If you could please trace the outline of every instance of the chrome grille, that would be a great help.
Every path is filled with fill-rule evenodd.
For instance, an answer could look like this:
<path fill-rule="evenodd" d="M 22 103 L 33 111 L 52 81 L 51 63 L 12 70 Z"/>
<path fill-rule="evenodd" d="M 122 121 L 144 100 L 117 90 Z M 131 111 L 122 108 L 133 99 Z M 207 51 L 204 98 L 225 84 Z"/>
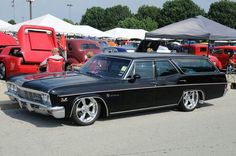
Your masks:
<path fill-rule="evenodd" d="M 21 89 L 22 88 L 17 88 L 17 92 L 18 96 L 24 99 L 35 102 L 42 103 L 43 103 L 42 99 L 41 94 L 37 93 L 35 93 Z"/>

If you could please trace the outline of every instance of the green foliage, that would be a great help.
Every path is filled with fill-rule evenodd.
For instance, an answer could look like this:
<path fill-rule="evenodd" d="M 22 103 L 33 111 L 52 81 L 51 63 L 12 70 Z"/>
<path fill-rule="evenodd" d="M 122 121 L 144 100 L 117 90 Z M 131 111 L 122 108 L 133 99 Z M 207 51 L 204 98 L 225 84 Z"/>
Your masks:
<path fill-rule="evenodd" d="M 67 22 L 74 25 L 74 22 L 72 20 L 64 18 L 63 21 Z"/>
<path fill-rule="evenodd" d="M 7 22 L 13 25 L 17 24 L 16 23 L 15 20 L 12 19 Z"/>
<path fill-rule="evenodd" d="M 201 15 L 205 16 L 206 15 L 203 9 L 202 9 L 196 4 L 191 0 L 168 0 L 163 4 L 163 8 L 161 11 L 162 16 L 160 24 L 160 27 L 173 23 L 189 18 Z"/>
<path fill-rule="evenodd" d="M 136 15 L 137 18 L 140 19 L 144 19 L 149 18 L 157 22 L 160 20 L 161 16 L 161 9 L 157 7 L 153 6 L 144 5 L 140 7 L 139 7 L 138 11 Z"/>
<path fill-rule="evenodd" d="M 129 17 L 132 17 L 132 14 L 129 8 L 126 6 L 116 5 L 118 6 L 111 7 L 106 9 L 105 12 L 105 17 L 104 22 L 106 23 L 104 29 L 105 30 L 107 30 L 115 28 L 117 26 L 118 22 L 124 20 Z"/>
<path fill-rule="evenodd" d="M 105 22 L 104 23 L 105 14 L 105 10 L 103 8 L 99 7 L 93 7 L 89 9 L 88 8 L 86 12 L 82 17 L 80 24 L 83 25 L 88 25 L 101 30 L 104 30 Z"/>
<path fill-rule="evenodd" d="M 236 2 L 231 1 L 227 0 L 221 0 L 221 1 L 213 3 L 210 6 L 209 12 L 208 13 L 208 17 L 213 20 L 222 24 L 228 26 L 232 28 L 236 28 Z"/>
<path fill-rule="evenodd" d="M 149 17 L 148 17 L 144 19 L 140 20 L 134 17 L 129 17 L 131 18 L 127 18 L 124 20 L 119 22 L 117 26 L 118 27 L 126 28 L 135 29 L 143 29 L 149 31 L 156 29 L 157 29 L 157 23 L 154 21 Z"/>

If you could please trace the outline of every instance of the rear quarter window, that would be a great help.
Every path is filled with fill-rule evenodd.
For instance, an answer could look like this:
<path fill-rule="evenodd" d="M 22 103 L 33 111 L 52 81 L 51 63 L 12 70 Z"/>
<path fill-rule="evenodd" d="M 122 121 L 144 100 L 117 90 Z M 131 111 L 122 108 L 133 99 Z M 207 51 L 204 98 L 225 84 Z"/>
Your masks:
<path fill-rule="evenodd" d="M 173 60 L 180 68 L 184 73 L 191 73 L 208 72 L 219 72 L 211 62 L 207 59 L 194 58 L 188 59 L 183 58 L 185 59 L 180 58 L 182 59 L 173 59 Z"/>

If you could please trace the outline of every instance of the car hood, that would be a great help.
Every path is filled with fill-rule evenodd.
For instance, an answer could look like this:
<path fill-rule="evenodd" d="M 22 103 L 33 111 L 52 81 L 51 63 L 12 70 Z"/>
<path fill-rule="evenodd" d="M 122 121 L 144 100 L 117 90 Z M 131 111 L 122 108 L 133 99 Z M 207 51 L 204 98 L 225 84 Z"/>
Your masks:
<path fill-rule="evenodd" d="M 20 76 L 14 77 L 9 80 L 12 82 L 13 82 L 19 86 L 24 88 L 36 90 L 44 92 L 48 92 L 54 89 L 59 88 L 66 86 L 67 88 L 70 86 L 83 85 L 87 84 L 96 83 L 99 81 L 105 81 L 103 79 L 86 75 L 78 73 L 79 72 L 63 72 L 61 73 L 46 73 L 30 75 Z"/>

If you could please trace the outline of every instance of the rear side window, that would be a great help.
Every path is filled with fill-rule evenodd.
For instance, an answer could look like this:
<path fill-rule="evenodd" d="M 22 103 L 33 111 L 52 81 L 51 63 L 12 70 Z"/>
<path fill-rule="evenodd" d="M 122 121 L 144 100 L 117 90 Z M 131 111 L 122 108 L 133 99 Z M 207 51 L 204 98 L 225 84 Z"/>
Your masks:
<path fill-rule="evenodd" d="M 209 62 L 210 61 L 206 59 L 202 59 L 196 58 L 198 59 L 175 59 L 173 60 L 181 69 L 184 73 L 189 73 L 206 72 L 218 72 L 218 71 L 214 66 L 213 64 Z"/>
<path fill-rule="evenodd" d="M 158 61 L 156 62 L 157 76 L 168 76 L 178 74 L 178 72 L 175 68 L 169 61 L 165 60 L 161 61 Z"/>

